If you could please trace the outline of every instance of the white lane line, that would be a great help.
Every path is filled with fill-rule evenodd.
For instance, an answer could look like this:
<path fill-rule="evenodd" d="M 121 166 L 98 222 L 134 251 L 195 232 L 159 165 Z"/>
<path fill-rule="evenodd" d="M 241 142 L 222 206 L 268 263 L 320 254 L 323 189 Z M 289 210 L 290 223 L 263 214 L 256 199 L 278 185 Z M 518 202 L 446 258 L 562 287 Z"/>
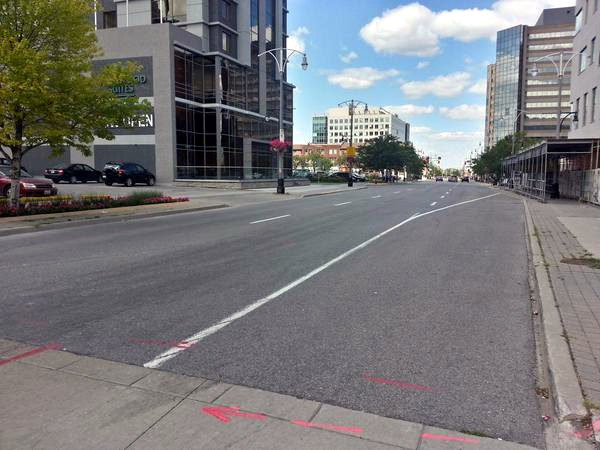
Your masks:
<path fill-rule="evenodd" d="M 184 340 L 188 345 L 173 347 L 160 354 L 152 360 L 144 364 L 144 367 L 151 368 L 157 368 L 183 351 L 194 346 L 195 344 L 237 320 L 243 317 L 267 303 L 275 299 L 347 257 L 366 247 L 386 235 L 410 222 L 422 217 L 451 208 L 485 199 L 498 195 L 500 193 L 496 193 L 490 195 L 450 205 L 423 213 L 412 216 L 343 253 L 337 257 L 320 266 L 303 276 L 265 297 L 260 299 L 213 325 L 205 329 L 200 331 Z"/>
<path fill-rule="evenodd" d="M 437 203 L 438 202 L 433 202 L 429 205 L 431 206 L 435 206 Z"/>
<path fill-rule="evenodd" d="M 259 220 L 251 222 L 249 223 L 251 224 L 255 224 L 270 221 L 277 220 L 283 218 L 292 216 L 289 213 L 288 215 L 284 215 L 270 218 L 266 219 Z"/>
<path fill-rule="evenodd" d="M 344 202 L 336 204 L 333 205 L 335 206 L 340 206 L 352 203 L 351 201 L 347 201 L 349 202 Z"/>
<path fill-rule="evenodd" d="M 400 194 L 402 192 L 400 191 L 396 191 L 392 193 L 396 194 Z"/>
<path fill-rule="evenodd" d="M 443 199 L 446 197 L 443 195 L 439 198 Z"/>
<path fill-rule="evenodd" d="M 445 195 L 449 195 L 449 192 L 446 192 Z"/>
<path fill-rule="evenodd" d="M 378 196 L 373 196 L 370 198 L 374 199 L 382 197 L 382 195 L 376 195 Z"/>

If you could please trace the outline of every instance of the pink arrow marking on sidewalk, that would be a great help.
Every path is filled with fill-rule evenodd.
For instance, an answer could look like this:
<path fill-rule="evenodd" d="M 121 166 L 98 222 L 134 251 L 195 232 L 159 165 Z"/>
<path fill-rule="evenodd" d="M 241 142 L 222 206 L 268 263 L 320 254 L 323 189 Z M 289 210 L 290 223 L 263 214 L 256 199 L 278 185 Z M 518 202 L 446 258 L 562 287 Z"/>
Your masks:
<path fill-rule="evenodd" d="M 433 388 L 426 386 L 409 383 L 397 380 L 393 380 L 375 377 L 373 377 L 366 375 L 362 375 L 365 380 L 380 384 L 397 386 L 398 387 L 423 391 L 432 391 Z"/>
<path fill-rule="evenodd" d="M 256 420 L 267 420 L 267 416 L 263 414 L 248 413 L 240 412 L 240 407 L 234 406 L 230 407 L 224 406 L 206 406 L 200 410 L 205 414 L 212 416 L 218 420 L 225 423 L 229 423 L 231 420 L 229 416 L 233 416 L 246 418 Z"/>
<path fill-rule="evenodd" d="M 363 433 L 363 429 L 359 427 L 353 427 L 341 426 L 330 424 L 310 422 L 306 422 L 301 420 L 293 420 L 289 422 L 292 424 L 309 428 L 318 428 L 327 430 L 338 431 L 342 431 L 354 433 Z"/>
<path fill-rule="evenodd" d="M 55 350 L 61 348 L 60 344 L 53 343 L 42 347 L 37 348 L 21 354 L 16 355 L 12 357 L 5 359 L 0 359 L 0 366 L 6 364 L 11 363 L 18 360 L 29 357 L 42 352 L 49 350 Z"/>
<path fill-rule="evenodd" d="M 425 433 L 420 436 L 424 439 L 438 440 L 447 441 L 459 442 L 470 443 L 478 443 L 481 441 L 478 439 L 466 438 L 453 436 L 441 435 Z"/>

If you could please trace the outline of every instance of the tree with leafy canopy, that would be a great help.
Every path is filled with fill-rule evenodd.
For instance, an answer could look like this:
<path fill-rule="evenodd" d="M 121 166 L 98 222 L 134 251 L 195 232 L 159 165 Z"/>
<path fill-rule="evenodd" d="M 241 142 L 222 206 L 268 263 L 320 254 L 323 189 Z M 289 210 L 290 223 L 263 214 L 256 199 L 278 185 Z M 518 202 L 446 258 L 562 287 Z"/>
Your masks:
<path fill-rule="evenodd" d="M 389 169 L 400 171 L 406 170 L 411 177 L 421 176 L 424 167 L 424 163 L 422 159 L 417 153 L 411 142 L 400 142 L 396 136 L 389 135 L 380 136 L 372 140 L 366 145 L 360 148 L 358 153 L 359 161 L 361 166 L 368 170 L 375 170 L 379 171 Z"/>
<path fill-rule="evenodd" d="M 308 164 L 308 157 L 305 155 L 296 155 L 294 156 L 293 157 L 293 165 L 294 169 L 302 168 L 303 170 Z"/>
<path fill-rule="evenodd" d="M 503 159 L 509 156 L 513 153 L 513 135 L 508 135 L 500 140 L 492 147 L 486 151 L 473 162 L 472 169 L 474 173 L 483 177 L 491 176 L 498 180 L 502 175 L 502 163 Z M 517 132 L 514 136 L 514 148 L 516 153 L 535 144 L 539 140 L 527 137 L 524 132 Z"/>
<path fill-rule="evenodd" d="M 90 18 L 94 12 L 94 0 L 0 0 L 0 154 L 10 162 L 11 204 L 18 209 L 22 157 L 42 146 L 50 146 L 53 155 L 60 155 L 69 147 L 75 148 L 85 155 L 91 155 L 90 147 L 95 137 L 114 139 L 109 127 L 116 125 L 126 127 L 131 121 L 140 120 L 150 109 L 150 105 L 133 97 L 123 98 L 114 94 L 110 88 L 114 86 L 135 85 L 134 75 L 141 69 L 134 63 L 109 65 L 98 71 L 92 71 L 92 60 L 101 54 Z"/>

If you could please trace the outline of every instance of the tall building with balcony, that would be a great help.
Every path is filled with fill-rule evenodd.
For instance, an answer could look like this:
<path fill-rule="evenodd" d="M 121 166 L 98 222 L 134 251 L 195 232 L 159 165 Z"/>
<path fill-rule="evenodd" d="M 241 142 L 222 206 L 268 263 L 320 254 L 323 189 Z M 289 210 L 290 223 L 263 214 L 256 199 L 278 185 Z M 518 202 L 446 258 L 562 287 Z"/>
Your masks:
<path fill-rule="evenodd" d="M 495 82 L 496 64 L 489 64 L 487 67 L 487 78 L 486 101 L 486 113 L 485 134 L 484 141 L 486 150 L 494 145 L 494 112 L 495 90 Z"/>
<path fill-rule="evenodd" d="M 569 138 L 587 138 L 600 139 L 599 96 L 598 88 L 600 84 L 600 46 L 597 42 L 600 31 L 600 14 L 598 0 L 577 0 L 576 5 L 575 35 L 573 45 L 576 55 L 573 61 L 573 68 L 571 82 L 571 99 L 573 111 L 578 111 L 578 121 L 573 123 L 573 127 L 569 133 Z M 596 165 L 598 160 L 598 150 L 596 150 Z"/>
<path fill-rule="evenodd" d="M 113 128 L 116 138 L 110 142 L 98 138 L 93 145 L 93 157 L 85 158 L 73 151 L 65 154 L 66 162 L 84 162 L 101 169 L 107 160 L 124 160 L 140 163 L 155 173 L 159 182 L 179 180 L 204 180 L 214 182 L 276 179 L 276 158 L 268 143 L 279 136 L 279 106 L 280 102 L 279 73 L 275 60 L 269 55 L 257 56 L 262 52 L 287 45 L 287 0 L 98 0 L 102 8 L 93 18 L 102 55 L 95 62 L 96 69 L 108 64 L 133 61 L 141 67 L 136 86 L 117 86 L 112 89 L 120 95 L 135 96 L 149 101 L 154 108 L 147 118 L 127 128 Z M 286 140 L 292 141 L 293 87 L 283 74 L 283 124 Z M 291 171 L 291 147 L 284 160 L 286 170 Z"/>
<path fill-rule="evenodd" d="M 523 131 L 528 137 L 546 139 L 555 137 L 559 114 L 567 112 L 570 106 L 569 98 L 570 94 L 569 83 L 571 66 L 567 66 L 562 82 L 561 94 L 559 95 L 559 80 L 555 65 L 559 60 L 562 51 L 565 63 L 571 56 L 575 26 L 575 9 L 572 7 L 545 9 L 534 26 L 520 25 L 499 31 L 497 35 L 497 45 L 495 69 L 495 75 L 491 80 L 488 75 L 488 104 L 493 104 L 493 108 L 486 117 L 486 147 L 490 147 L 501 139 L 518 131 Z M 570 124 L 568 118 L 561 129 L 560 136 L 565 138 Z"/>
<path fill-rule="evenodd" d="M 370 140 L 380 136 L 389 135 L 397 137 L 402 142 L 410 142 L 410 124 L 399 118 L 398 115 L 377 107 L 371 107 L 365 108 L 357 107 L 354 112 L 353 125 L 353 145 L 358 146 L 365 144 Z M 327 116 L 327 122 L 328 126 L 327 135 L 327 144 L 338 144 L 350 142 L 351 117 L 347 107 L 338 107 L 329 109 Z"/>

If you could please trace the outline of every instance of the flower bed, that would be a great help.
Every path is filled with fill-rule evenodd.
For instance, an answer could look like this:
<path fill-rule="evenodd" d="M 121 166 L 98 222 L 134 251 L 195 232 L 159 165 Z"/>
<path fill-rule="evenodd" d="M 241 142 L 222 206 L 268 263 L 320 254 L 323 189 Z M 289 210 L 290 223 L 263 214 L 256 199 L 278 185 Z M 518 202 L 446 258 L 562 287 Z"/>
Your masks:
<path fill-rule="evenodd" d="M 0 217 L 8 217 L 24 215 L 31 215 L 57 213 L 89 210 L 154 204 L 184 202 L 190 200 L 186 197 L 176 197 L 164 196 L 161 192 L 147 191 L 140 191 L 124 197 L 113 198 L 108 195 L 83 195 L 78 199 L 68 196 L 39 197 L 29 198 L 20 198 L 20 209 L 13 208 L 5 198 L 0 201 Z"/>

